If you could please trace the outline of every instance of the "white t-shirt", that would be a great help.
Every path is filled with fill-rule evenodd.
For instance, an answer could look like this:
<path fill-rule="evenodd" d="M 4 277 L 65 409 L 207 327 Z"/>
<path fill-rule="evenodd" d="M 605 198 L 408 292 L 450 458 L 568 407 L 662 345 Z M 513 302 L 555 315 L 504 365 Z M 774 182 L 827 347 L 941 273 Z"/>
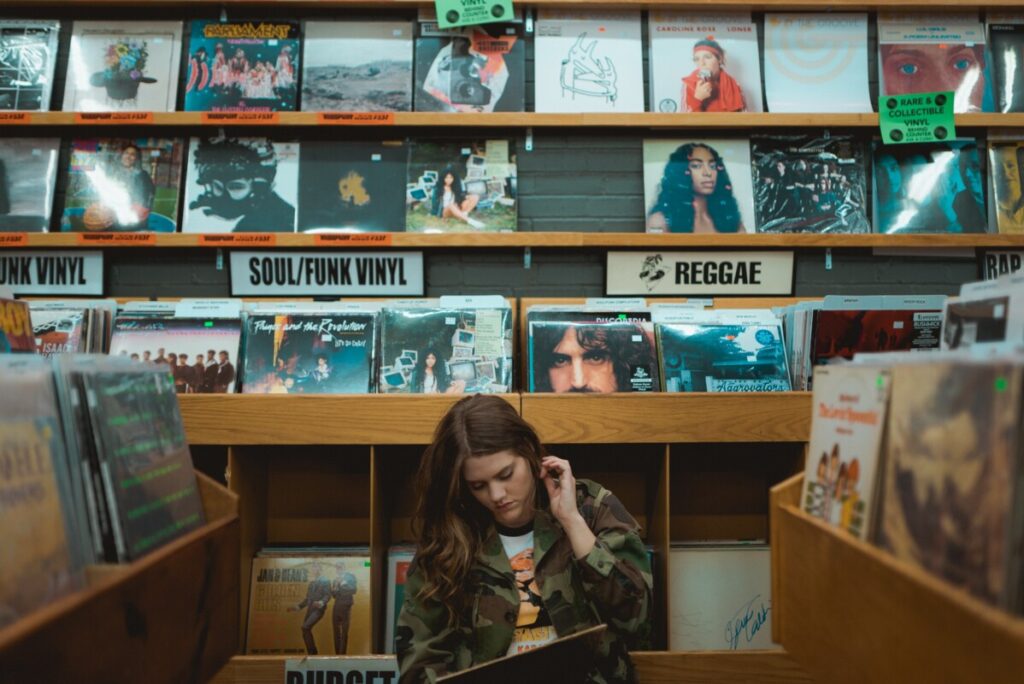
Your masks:
<path fill-rule="evenodd" d="M 534 537 L 532 524 L 526 528 L 510 530 L 499 527 L 499 536 L 514 572 L 520 596 L 520 605 L 514 637 L 507 655 L 513 655 L 542 645 L 556 639 L 557 635 L 541 599 L 540 590 L 535 581 L 533 555 Z"/>

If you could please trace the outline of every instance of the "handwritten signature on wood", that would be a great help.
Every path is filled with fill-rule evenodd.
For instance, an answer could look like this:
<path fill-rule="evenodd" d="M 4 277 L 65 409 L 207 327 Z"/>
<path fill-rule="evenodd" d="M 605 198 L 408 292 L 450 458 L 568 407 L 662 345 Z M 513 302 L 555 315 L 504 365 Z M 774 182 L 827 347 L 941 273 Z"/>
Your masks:
<path fill-rule="evenodd" d="M 760 595 L 756 595 L 739 609 L 731 620 L 727 621 L 725 628 L 725 636 L 730 649 L 734 650 L 738 648 L 742 636 L 749 644 L 767 621 L 771 605 L 766 606 L 760 599 Z"/>

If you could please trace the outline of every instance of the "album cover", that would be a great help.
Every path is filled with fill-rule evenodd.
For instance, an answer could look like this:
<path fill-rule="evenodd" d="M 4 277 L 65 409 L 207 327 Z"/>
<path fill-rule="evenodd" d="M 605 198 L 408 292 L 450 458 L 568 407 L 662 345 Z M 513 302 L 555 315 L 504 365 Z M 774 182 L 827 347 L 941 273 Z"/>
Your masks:
<path fill-rule="evenodd" d="M 416 111 L 463 112 L 525 111 L 525 45 L 521 24 L 488 24 L 469 27 L 461 30 L 439 30 L 435 22 L 420 22 L 415 48 L 415 84 L 414 107 Z"/>
<path fill-rule="evenodd" d="M 1012 112 L 1024 112 L 1024 24 L 992 24 L 988 26 L 993 64 L 993 78 L 997 101 L 997 111 L 1005 113 Z"/>
<path fill-rule="evenodd" d="M 539 8 L 536 26 L 534 70 L 536 112 L 617 112 L 621 113 L 646 111 L 644 105 L 641 24 L 640 12 L 579 11 Z"/>
<path fill-rule="evenodd" d="M 529 323 L 529 391 L 562 393 L 577 392 L 600 393 L 625 392 L 655 392 L 661 389 L 653 323 L 644 321 L 595 323 L 535 320 Z"/>
<path fill-rule="evenodd" d="M 755 136 L 751 138 L 754 184 L 757 189 L 755 200 L 758 232 L 870 233 L 871 225 L 868 216 L 866 181 L 866 158 L 864 141 L 853 135 L 840 134 L 823 137 L 808 134 Z"/>
<path fill-rule="evenodd" d="M 954 111 L 958 113 L 994 111 L 990 72 L 987 62 L 985 31 L 976 11 L 947 15 L 918 13 L 890 14 L 883 12 L 878 15 L 879 87 L 881 96 L 950 91 L 954 92 Z"/>
<path fill-rule="evenodd" d="M 298 21 L 248 22 L 225 22 L 197 20 L 191 22 L 184 106 L 185 111 L 246 111 L 250 112 L 293 111 L 297 109 L 299 86 L 300 27 Z"/>
<path fill-rule="evenodd" d="M 956 349 L 973 347 L 978 345 L 1003 343 L 1008 341 L 1009 315 L 1012 311 L 1009 294 L 997 295 L 991 297 L 976 299 L 948 298 L 943 314 L 941 349 Z"/>
<path fill-rule="evenodd" d="M 177 21 L 120 21 L 74 21 L 63 106 L 64 111 L 149 111 L 156 112 L 175 111 L 176 105 L 182 38 L 182 23 Z"/>
<path fill-rule="evenodd" d="M 377 314 L 372 312 L 325 312 L 321 314 L 250 314 L 247 319 L 244 343 L 244 370 L 242 386 L 243 393 L 365 394 L 373 391 Z"/>
<path fill-rule="evenodd" d="M 1017 234 L 1024 233 L 1024 164 L 1024 142 L 1011 142 L 990 140 L 988 144 L 990 174 L 995 206 L 995 216 L 998 233 Z"/>
<path fill-rule="evenodd" d="M 510 309 L 384 308 L 382 312 L 381 347 L 378 393 L 467 394 L 478 393 L 505 393 L 511 390 L 512 366 L 512 315 Z"/>
<path fill-rule="evenodd" d="M 0 19 L 0 110 L 48 111 L 50 106 L 54 72 L 58 51 L 60 25 L 58 21 L 48 21 Z"/>
<path fill-rule="evenodd" d="M 650 86 L 650 110 L 664 113 L 683 112 L 763 112 L 760 60 L 756 25 L 751 21 L 750 12 L 694 13 L 650 11 L 648 17 Z"/>
<path fill-rule="evenodd" d="M 830 13 L 766 13 L 765 18 L 764 56 L 765 88 L 768 110 L 772 112 L 869 113 L 873 111 L 868 78 L 868 17 L 866 13 Z"/>
<path fill-rule="evenodd" d="M 134 231 L 175 232 L 178 225 L 178 207 L 184 151 L 183 141 L 179 139 L 151 138 L 131 139 L 81 139 L 72 141 L 61 227 L 62 231 Z"/>
<path fill-rule="evenodd" d="M 44 232 L 49 229 L 55 188 L 60 144 L 60 138 L 0 138 L 0 232 Z"/>
<path fill-rule="evenodd" d="M 133 360 L 149 361 L 166 364 L 170 367 L 175 390 L 179 393 L 232 393 L 235 389 L 241 331 L 240 319 L 201 319 L 118 315 L 113 324 L 109 355 L 114 356 L 127 356 Z"/>
<path fill-rule="evenodd" d="M 424 140 L 412 142 L 406 188 L 406 230 L 410 232 L 509 232 L 517 229 L 517 180 L 516 157 L 511 141 L 504 139 L 490 139 L 462 143 L 458 142 Z"/>
<path fill-rule="evenodd" d="M 263 137 L 191 137 L 189 148 L 182 232 L 212 233 L 249 232 L 295 232 L 299 168 L 299 143 L 274 141 Z"/>
<path fill-rule="evenodd" d="M 946 362 L 923 365 L 911 364 L 894 366 L 886 444 L 879 545 L 897 558 L 920 567 L 990 603 L 1018 612 L 1019 580 L 1015 549 L 1021 536 L 1016 486 L 1019 481 L 1022 366 L 1003 361 L 980 363 Z"/>
<path fill-rule="evenodd" d="M 304 140 L 301 144 L 299 167 L 299 201 L 298 223 L 300 232 L 397 232 L 405 229 L 406 176 L 409 150 L 405 141 L 366 142 L 331 140 Z"/>
<path fill-rule="evenodd" d="M 687 139 L 672 140 L 650 139 L 643 142 L 644 189 L 646 212 L 646 231 L 652 233 L 725 233 L 752 232 L 755 224 L 749 141 L 745 139 Z"/>
<path fill-rule="evenodd" d="M 813 312 L 813 365 L 821 365 L 845 359 L 852 359 L 855 354 L 876 352 L 933 350 L 939 348 L 941 340 L 942 310 L 929 310 L 925 311 L 884 309 L 834 310 L 823 309 Z"/>
<path fill-rule="evenodd" d="M 866 541 L 871 536 L 880 471 L 880 455 L 891 382 L 890 370 L 870 366 L 840 365 L 815 368 L 812 406 L 814 411 L 807 454 L 801 507 L 806 512 L 839 527 Z"/>
<path fill-rule="evenodd" d="M 268 555 L 253 558 L 246 647 L 246 655 L 367 655 L 371 653 L 371 589 L 370 558 L 366 555 L 324 554 L 301 555 Z"/>
<path fill-rule="evenodd" d="M 892 145 L 876 144 L 873 155 L 874 178 L 875 230 L 880 233 L 981 233 L 987 230 L 983 169 L 976 143 L 967 139 L 940 143 Z"/>
<path fill-rule="evenodd" d="M 783 342 L 781 325 L 753 325 L 707 322 L 661 323 L 657 325 L 657 342 L 664 389 L 669 392 L 753 392 L 790 391 L 791 387 Z"/>
<path fill-rule="evenodd" d="M 409 21 L 310 21 L 305 22 L 303 40 L 302 111 L 411 111 L 412 105 L 413 24 Z"/>
<path fill-rule="evenodd" d="M 32 325 L 29 305 L 26 301 L 0 298 L 0 354 L 7 353 L 36 353 L 36 348 Z"/>
<path fill-rule="evenodd" d="M 33 309 L 31 313 L 36 349 L 44 358 L 57 354 L 88 352 L 86 333 L 87 310 L 83 309 Z"/>
<path fill-rule="evenodd" d="M 395 653 L 395 627 L 405 599 L 405 587 L 408 570 L 415 553 L 415 546 L 394 546 L 389 549 L 388 555 L 387 592 L 385 646 L 384 653 Z"/>

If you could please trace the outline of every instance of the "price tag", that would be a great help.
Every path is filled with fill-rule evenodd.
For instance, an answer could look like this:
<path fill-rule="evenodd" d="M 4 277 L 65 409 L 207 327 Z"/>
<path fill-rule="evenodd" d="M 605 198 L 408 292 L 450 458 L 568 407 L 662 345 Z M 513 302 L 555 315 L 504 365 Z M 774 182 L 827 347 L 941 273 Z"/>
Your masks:
<path fill-rule="evenodd" d="M 27 112 L 0 112 L 0 124 L 30 124 L 32 120 L 31 118 L 31 114 Z"/>
<path fill-rule="evenodd" d="M 320 112 L 318 115 L 318 123 L 322 125 L 394 125 L 395 121 L 395 112 Z"/>
<path fill-rule="evenodd" d="M 346 233 L 342 234 L 330 233 L 328 234 L 316 234 L 314 242 L 315 246 L 332 246 L 355 247 L 361 246 L 374 247 L 392 246 L 392 233 L 370 233 L 354 234 Z"/>
<path fill-rule="evenodd" d="M 138 247 L 155 246 L 157 242 L 155 233 L 120 233 L 99 232 L 95 233 L 78 233 L 78 244 L 96 246 L 96 245 Z"/>
<path fill-rule="evenodd" d="M 956 138 L 955 123 L 953 110 L 954 92 L 938 92 L 904 95 L 879 96 L 879 122 L 883 144 L 901 144 L 943 141 Z"/>
<path fill-rule="evenodd" d="M 27 234 L 23 233 L 0 233 L 0 248 L 5 247 L 22 247 L 27 245 L 28 241 Z"/>
<path fill-rule="evenodd" d="M 435 4 L 438 26 L 442 29 L 489 23 L 512 21 L 514 17 L 513 4 L 511 0 L 435 0 Z"/>
<path fill-rule="evenodd" d="M 150 124 L 154 123 L 154 116 L 152 112 L 75 112 L 75 122 L 78 124 Z"/>
<path fill-rule="evenodd" d="M 262 246 L 269 247 L 276 246 L 277 242 L 277 235 L 272 233 L 230 234 L 204 234 L 199 236 L 199 245 L 210 247 L 228 247 L 235 246 L 258 247 Z"/>
<path fill-rule="evenodd" d="M 278 112 L 203 112 L 201 119 L 203 124 L 209 124 L 250 125 L 276 125 L 280 123 L 280 117 Z"/>

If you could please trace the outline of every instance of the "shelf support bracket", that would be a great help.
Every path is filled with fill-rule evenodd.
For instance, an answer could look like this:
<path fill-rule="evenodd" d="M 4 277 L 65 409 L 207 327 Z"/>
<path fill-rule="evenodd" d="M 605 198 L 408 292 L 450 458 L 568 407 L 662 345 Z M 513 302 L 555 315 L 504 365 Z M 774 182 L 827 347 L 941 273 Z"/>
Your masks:
<path fill-rule="evenodd" d="M 825 270 L 830 271 L 832 270 L 833 263 L 832 260 L 832 252 L 831 248 L 826 248 L 825 255 Z"/>
<path fill-rule="evenodd" d="M 533 131 L 532 127 L 527 127 L 525 134 L 525 143 L 524 147 L 526 152 L 532 152 L 534 147 Z"/>
<path fill-rule="evenodd" d="M 524 248 L 523 261 L 523 265 L 525 270 L 530 270 L 532 265 L 532 251 L 530 246 Z"/>

